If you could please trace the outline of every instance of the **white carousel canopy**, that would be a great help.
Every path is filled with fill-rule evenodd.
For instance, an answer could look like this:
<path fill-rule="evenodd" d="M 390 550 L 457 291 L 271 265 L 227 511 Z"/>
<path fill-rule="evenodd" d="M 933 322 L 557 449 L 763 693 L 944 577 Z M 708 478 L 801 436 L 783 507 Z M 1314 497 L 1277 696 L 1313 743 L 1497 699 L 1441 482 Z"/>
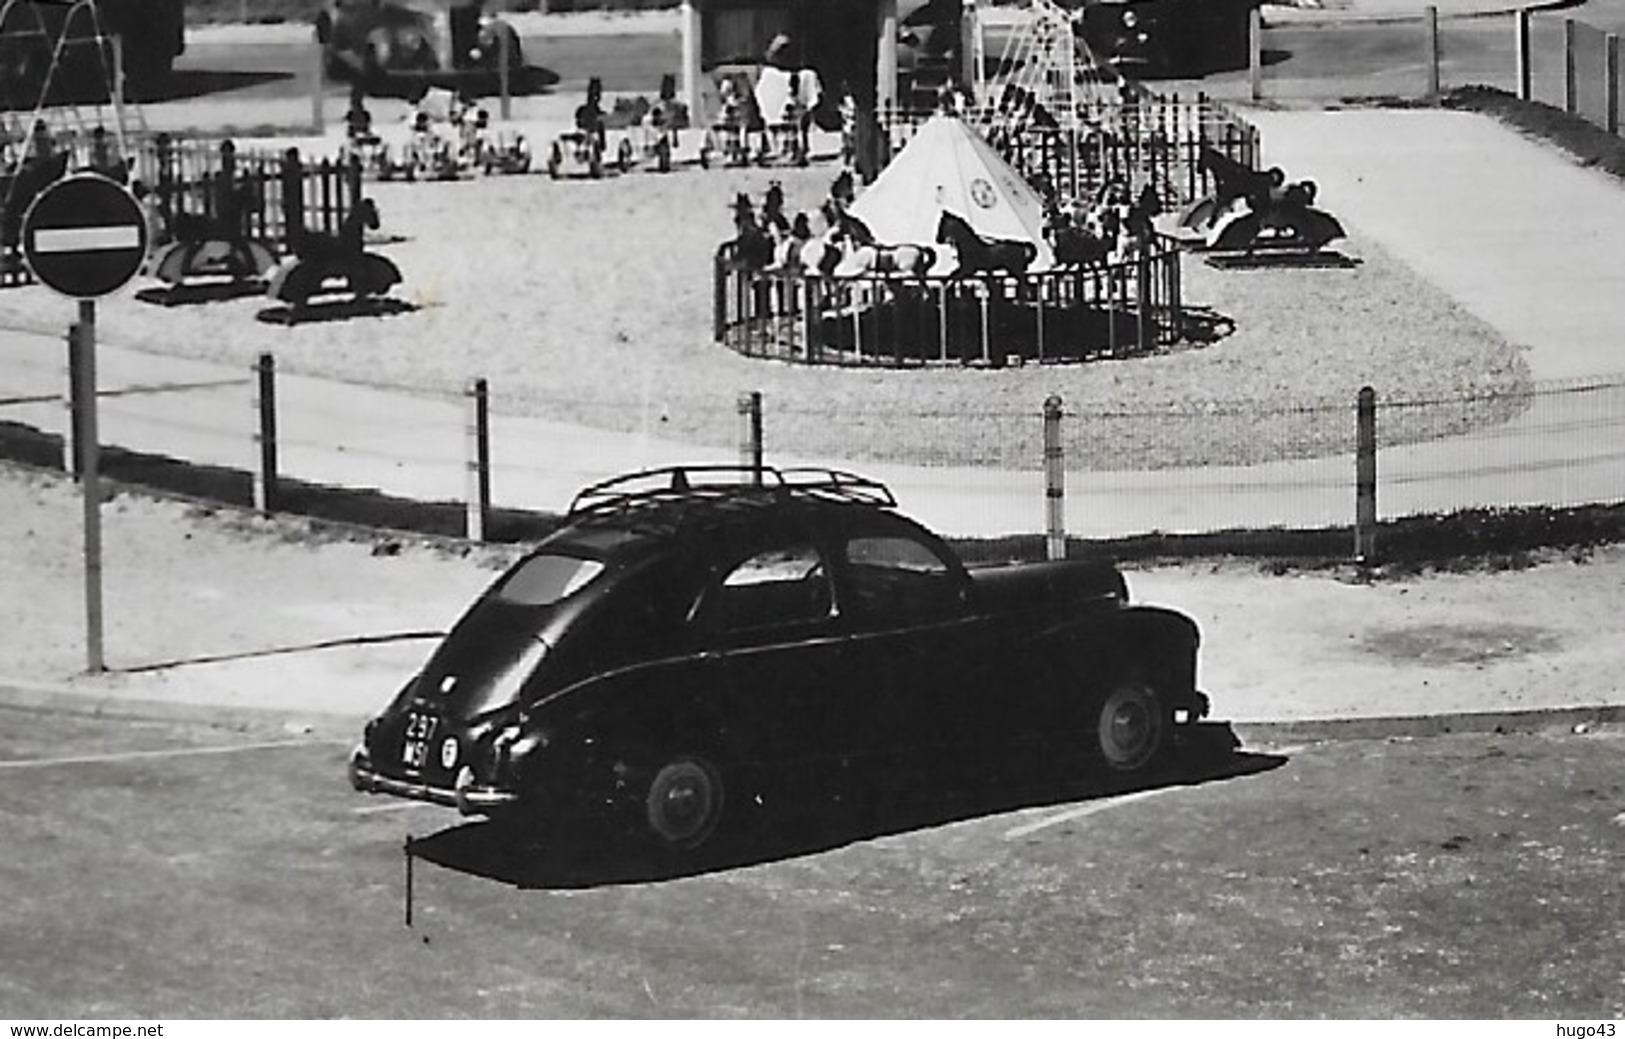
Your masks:
<path fill-rule="evenodd" d="M 1053 254 L 1043 235 L 1045 219 L 1042 201 L 1019 173 L 1003 160 L 983 138 L 956 116 L 940 115 L 930 118 L 851 206 L 851 213 L 866 224 L 882 244 L 934 245 L 941 212 L 946 209 L 964 219 L 980 237 L 1031 242 L 1039 251 L 1031 269 L 1045 269 L 1053 265 Z M 939 258 L 939 268 L 947 257 Z"/>

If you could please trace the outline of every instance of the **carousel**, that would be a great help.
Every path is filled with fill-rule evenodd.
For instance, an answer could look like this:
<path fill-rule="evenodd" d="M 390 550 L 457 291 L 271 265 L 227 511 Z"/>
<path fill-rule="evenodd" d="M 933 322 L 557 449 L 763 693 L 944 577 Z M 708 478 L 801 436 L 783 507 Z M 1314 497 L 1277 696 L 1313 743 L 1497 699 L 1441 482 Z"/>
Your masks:
<path fill-rule="evenodd" d="M 717 340 L 745 355 L 817 364 L 881 365 L 1049 363 L 1135 355 L 1166 348 L 1181 337 L 1183 324 L 1177 244 L 1151 227 L 1158 206 L 1153 192 L 1134 197 L 1124 184 L 1114 184 L 1086 205 L 1064 213 L 1046 200 L 962 118 L 944 113 L 927 121 L 866 191 L 855 193 L 850 172 L 838 176 L 818 214 L 783 215 L 778 199 L 735 199 L 736 236 L 719 247 L 715 263 L 715 333 Z"/>

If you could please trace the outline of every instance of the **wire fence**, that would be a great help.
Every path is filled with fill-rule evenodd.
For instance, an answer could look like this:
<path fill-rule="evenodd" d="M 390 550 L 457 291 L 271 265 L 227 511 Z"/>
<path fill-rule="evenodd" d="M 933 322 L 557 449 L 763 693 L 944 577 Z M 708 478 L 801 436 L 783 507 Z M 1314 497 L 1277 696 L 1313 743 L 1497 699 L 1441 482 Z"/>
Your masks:
<path fill-rule="evenodd" d="M 623 400 L 632 428 L 593 429 L 544 417 L 518 417 L 491 406 L 497 389 L 477 379 L 461 397 L 417 397 L 277 374 L 271 361 L 237 379 L 205 378 L 166 385 L 142 384 L 114 369 L 99 396 L 103 440 L 127 448 L 245 472 L 256 482 L 256 505 L 276 511 L 279 481 L 290 479 L 466 506 L 468 535 L 482 537 L 491 509 L 560 512 L 580 486 L 624 472 L 661 465 L 763 458 L 770 464 L 828 465 L 863 472 L 890 483 L 907 511 L 951 536 L 1055 533 L 1046 529 L 1046 436 L 1056 450 L 1050 468 L 1062 474 L 1064 534 L 1099 539 L 1238 531 L 1287 532 L 1358 526 L 1362 434 L 1356 398 L 1279 406 L 1253 401 L 1137 410 L 1077 406 L 1043 399 L 967 412 L 964 408 L 811 411 L 753 393 L 723 394 L 684 417 Z M 1524 506 L 1566 507 L 1625 504 L 1625 376 L 1535 385 L 1516 392 L 1424 399 L 1377 393 L 1369 433 L 1369 517 L 1378 521 Z M 73 468 L 72 440 L 59 372 L 40 370 L 0 400 L 0 417 L 64 437 L 62 465 Z M 698 441 L 667 435 L 672 424 L 727 431 Z M 918 447 L 902 455 L 875 446 L 896 441 L 901 430 Z M 827 434 L 810 444 L 802 435 L 816 422 Z"/>
<path fill-rule="evenodd" d="M 1248 70 L 1251 100 L 1333 101 L 1352 100 L 1428 100 L 1443 92 L 1468 87 L 1489 87 L 1578 115 L 1611 132 L 1618 132 L 1622 92 L 1617 35 L 1558 10 L 1528 10 L 1451 16 L 1438 14 L 1365 20 L 1260 24 L 1259 64 Z M 1314 63 L 1314 56 L 1327 53 L 1371 54 L 1358 77 L 1330 75 Z"/>
<path fill-rule="evenodd" d="M 1579 20 L 1552 12 L 1535 12 L 1520 17 L 1527 58 L 1517 91 L 1519 96 L 1577 115 L 1612 133 L 1618 133 L 1621 94 L 1618 36 Z"/>
<path fill-rule="evenodd" d="M 1489 86 L 1513 92 L 1517 81 L 1514 19 L 1510 14 L 1454 16 L 1435 14 L 1365 20 L 1347 20 L 1306 23 L 1293 21 L 1261 24 L 1258 65 L 1248 71 L 1253 100 L 1337 101 L 1348 100 L 1422 100 L 1446 90 L 1466 86 Z M 1316 57 L 1331 54 L 1363 54 L 1359 75 L 1332 75 Z"/>

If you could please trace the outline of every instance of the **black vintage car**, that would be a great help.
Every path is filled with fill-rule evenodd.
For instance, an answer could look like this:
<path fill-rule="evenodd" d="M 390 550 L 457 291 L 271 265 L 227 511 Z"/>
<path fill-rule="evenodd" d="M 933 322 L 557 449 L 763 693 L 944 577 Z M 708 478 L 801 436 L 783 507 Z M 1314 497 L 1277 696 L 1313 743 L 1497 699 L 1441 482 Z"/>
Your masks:
<path fill-rule="evenodd" d="M 1110 564 L 1068 561 L 967 568 L 941 539 L 897 512 L 890 490 L 870 479 L 828 470 L 680 467 L 629 474 L 580 492 L 563 527 L 519 560 L 477 600 L 381 715 L 369 722 L 348 766 L 354 788 L 454 806 L 466 814 L 506 817 L 524 832 L 551 821 L 616 814 L 670 849 L 696 849 L 765 772 L 831 777 L 856 762 L 882 777 L 925 762 L 948 763 L 962 776 L 997 752 L 1130 774 L 1150 768 L 1180 732 L 1208 713 L 1208 699 L 1196 689 L 1198 627 L 1176 611 L 1128 603 L 1125 581 Z"/>
<path fill-rule="evenodd" d="M 1084 0 L 1075 16 L 1077 30 L 1095 56 L 1130 78 L 1201 76 L 1214 72 L 1246 68 L 1249 60 L 1249 17 L 1259 0 Z"/>

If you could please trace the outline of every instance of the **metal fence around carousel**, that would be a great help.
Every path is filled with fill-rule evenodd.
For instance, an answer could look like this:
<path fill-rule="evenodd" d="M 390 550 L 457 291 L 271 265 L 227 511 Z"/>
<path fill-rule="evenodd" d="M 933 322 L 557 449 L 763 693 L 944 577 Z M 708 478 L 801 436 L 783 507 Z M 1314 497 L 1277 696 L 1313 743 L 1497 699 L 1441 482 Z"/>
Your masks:
<path fill-rule="evenodd" d="M 964 118 L 983 135 L 998 154 L 1044 194 L 1054 193 L 1067 198 L 1094 198 L 1105 184 L 1123 182 L 1136 192 L 1149 183 L 1165 205 L 1180 205 L 1201 197 L 1213 186 L 1200 161 L 1203 149 L 1212 149 L 1253 169 L 1262 158 L 1259 130 L 1222 104 L 1200 95 L 1193 101 L 1144 93 L 1129 100 L 1092 102 L 1052 113 L 1059 126 L 1047 127 L 1003 119 L 994 109 L 975 109 Z M 898 110 L 883 114 L 886 137 L 892 155 L 904 148 L 930 114 Z"/>
<path fill-rule="evenodd" d="M 996 365 L 1077 361 L 1131 356 L 1174 344 L 1184 333 L 1179 251 L 1173 239 L 1155 234 L 1129 257 L 1116 262 L 1023 273 L 980 272 L 963 276 L 870 274 L 842 277 L 753 268 L 736 260 L 732 241 L 719 247 L 714 262 L 714 338 L 742 355 L 812 364 L 895 367 L 947 364 Z"/>

